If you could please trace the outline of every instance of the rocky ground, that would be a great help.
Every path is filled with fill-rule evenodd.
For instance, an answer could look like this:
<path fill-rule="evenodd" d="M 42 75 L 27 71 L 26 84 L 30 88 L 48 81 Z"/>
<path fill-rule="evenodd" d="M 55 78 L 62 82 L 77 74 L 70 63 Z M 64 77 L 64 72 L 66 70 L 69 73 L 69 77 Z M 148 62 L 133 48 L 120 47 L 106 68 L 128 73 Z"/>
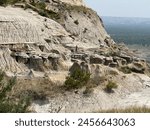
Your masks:
<path fill-rule="evenodd" d="M 142 91 L 132 93 L 128 95 L 123 99 L 119 100 L 119 101 L 118 103 L 120 108 L 127 108 L 131 106 L 134 107 L 132 106 L 136 107 L 135 106 L 139 107 L 143 107 L 144 106 L 149 108 L 150 106 L 150 88 L 148 88 L 141 90 Z"/>
<path fill-rule="evenodd" d="M 17 76 L 18 83 L 15 86 L 13 95 L 18 98 L 19 96 L 26 95 L 32 95 L 34 98 L 31 109 L 36 112 L 92 112 L 100 110 L 129 106 L 133 103 L 137 101 L 143 105 L 149 104 L 148 101 L 148 94 L 150 83 L 149 73 L 150 71 L 149 65 L 144 59 L 137 57 L 135 53 L 127 48 L 124 44 L 116 44 L 110 36 L 106 32 L 101 19 L 93 10 L 85 6 L 81 0 L 71 1 L 63 0 L 47 1 L 43 3 L 38 2 L 32 3 L 28 0 L 24 3 L 16 3 L 15 5 L 6 7 L 0 7 L 0 33 L 0 68 L 5 71 L 5 72 L 8 77 Z M 91 77 L 94 81 L 94 87 L 90 91 L 86 91 L 87 85 L 80 89 L 76 89 L 69 91 L 67 91 L 62 87 L 67 76 L 77 69 L 82 71 L 91 73 Z M 106 85 L 110 80 L 115 82 L 119 86 L 113 93 L 108 93 L 104 91 Z"/>
<path fill-rule="evenodd" d="M 115 92 L 110 94 L 105 92 L 104 87 L 106 86 L 100 85 L 95 88 L 94 89 L 92 93 L 90 93 L 84 94 L 85 88 L 81 90 L 70 92 L 59 93 L 58 95 L 53 95 L 53 97 L 48 99 L 43 105 L 43 101 L 39 100 L 36 100 L 32 105 L 32 109 L 33 109 L 38 112 L 93 112 L 105 110 L 114 109 L 121 109 L 130 107 L 135 106 L 139 107 L 142 106 L 150 107 L 149 101 L 149 97 L 150 87 L 149 89 L 150 82 L 150 78 L 142 74 L 140 75 L 135 74 L 127 75 L 128 76 L 124 78 L 124 76 L 124 74 L 119 74 L 119 75 L 113 78 L 113 80 L 117 82 L 119 86 L 115 91 Z M 121 78 L 125 79 L 122 80 Z"/>

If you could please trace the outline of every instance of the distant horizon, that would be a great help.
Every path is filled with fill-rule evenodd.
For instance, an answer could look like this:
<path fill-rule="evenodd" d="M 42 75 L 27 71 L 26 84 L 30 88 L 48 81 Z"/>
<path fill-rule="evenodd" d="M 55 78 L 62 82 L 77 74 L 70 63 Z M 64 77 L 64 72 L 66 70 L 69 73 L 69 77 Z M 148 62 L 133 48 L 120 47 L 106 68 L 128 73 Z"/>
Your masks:
<path fill-rule="evenodd" d="M 98 14 L 98 15 L 103 16 L 121 17 L 128 17 L 145 18 L 150 18 L 150 0 L 137 0 L 139 1 L 135 0 L 93 0 L 95 1 L 89 0 L 84 0 L 86 5 L 91 8 L 95 10 Z"/>
<path fill-rule="evenodd" d="M 135 18 L 146 19 L 150 19 L 150 17 L 133 17 L 127 16 L 129 17 L 125 16 L 105 16 L 101 15 L 100 17 L 107 17 L 120 18 Z"/>

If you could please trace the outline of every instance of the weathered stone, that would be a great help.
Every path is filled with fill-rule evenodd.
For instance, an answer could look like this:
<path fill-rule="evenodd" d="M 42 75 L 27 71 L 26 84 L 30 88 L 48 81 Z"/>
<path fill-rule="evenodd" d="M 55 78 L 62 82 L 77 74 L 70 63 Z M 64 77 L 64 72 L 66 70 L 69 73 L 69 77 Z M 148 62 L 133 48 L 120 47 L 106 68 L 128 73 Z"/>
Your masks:
<path fill-rule="evenodd" d="M 109 67 L 114 67 L 112 68 L 118 67 L 118 63 L 117 62 L 113 62 L 109 64 Z"/>
<path fill-rule="evenodd" d="M 85 53 L 73 53 L 71 56 L 71 60 L 76 59 L 80 60 L 87 61 L 88 55 Z"/>
<path fill-rule="evenodd" d="M 126 63 L 131 63 L 133 60 L 134 59 L 130 56 L 124 54 L 120 54 L 120 57 L 126 60 L 128 62 Z"/>
<path fill-rule="evenodd" d="M 139 73 L 144 73 L 145 69 L 144 65 L 140 62 L 134 62 L 130 65 L 129 64 L 129 68 L 134 72 Z"/>
<path fill-rule="evenodd" d="M 90 65 L 88 63 L 82 62 L 81 61 L 81 65 L 80 63 L 82 71 L 89 73 L 90 73 Z"/>
<path fill-rule="evenodd" d="M 108 65 L 113 62 L 113 58 L 111 57 L 106 57 L 105 60 L 104 65 Z"/>
<path fill-rule="evenodd" d="M 28 60 L 29 57 L 26 53 L 22 52 L 15 52 L 17 53 L 12 53 L 11 56 L 14 57 L 17 62 L 20 63 L 26 64 Z"/>
<path fill-rule="evenodd" d="M 115 56 L 113 57 L 113 61 L 118 63 L 119 66 L 126 65 L 127 63 L 127 61 L 125 59 Z"/>
<path fill-rule="evenodd" d="M 15 3 L 14 6 L 16 7 L 25 8 L 26 5 L 23 3 Z"/>
<path fill-rule="evenodd" d="M 53 53 L 49 53 L 49 57 L 48 55 L 49 58 L 53 58 L 57 59 L 61 57 L 59 56 L 61 55 Z"/>
<path fill-rule="evenodd" d="M 43 61 L 41 57 L 34 55 L 33 56 L 29 58 L 28 63 L 29 68 L 34 70 L 37 71 L 44 71 Z"/>
<path fill-rule="evenodd" d="M 58 58 L 55 54 L 55 56 L 51 57 L 53 56 L 49 56 L 48 59 L 50 61 L 51 65 L 53 68 L 52 69 L 54 70 L 58 70 L 58 64 L 59 56 Z"/>
<path fill-rule="evenodd" d="M 81 70 L 82 69 L 79 62 L 74 62 L 70 69 L 69 68 L 70 73 L 74 73 L 76 70 Z"/>
<path fill-rule="evenodd" d="M 110 47 L 111 46 L 115 43 L 111 37 L 110 36 L 106 36 L 105 40 L 104 41 L 107 45 L 108 46 Z"/>
<path fill-rule="evenodd" d="M 88 64 L 84 62 L 76 61 L 76 63 L 75 61 L 69 70 L 71 74 L 72 73 L 77 70 L 82 70 L 82 71 L 90 73 L 91 71 L 90 72 L 90 68 L 89 64 Z"/>
<path fill-rule="evenodd" d="M 59 1 L 63 2 L 74 5 L 79 5 L 77 6 L 81 5 L 80 6 L 82 5 L 83 7 L 84 3 L 83 0 L 59 0 Z M 58 0 L 54 0 L 57 2 Z"/>
<path fill-rule="evenodd" d="M 105 57 L 103 56 L 99 56 L 101 55 L 93 54 L 95 55 L 91 55 L 90 58 L 90 64 L 103 64 L 105 59 Z"/>

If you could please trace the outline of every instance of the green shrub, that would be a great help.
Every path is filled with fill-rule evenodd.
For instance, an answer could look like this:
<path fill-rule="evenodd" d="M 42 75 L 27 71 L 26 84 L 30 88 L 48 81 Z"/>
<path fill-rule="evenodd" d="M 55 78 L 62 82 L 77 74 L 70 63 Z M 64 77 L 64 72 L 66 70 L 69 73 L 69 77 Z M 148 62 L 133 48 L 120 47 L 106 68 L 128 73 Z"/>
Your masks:
<path fill-rule="evenodd" d="M 7 4 L 7 0 L 0 0 L 0 5 L 3 6 Z"/>
<path fill-rule="evenodd" d="M 82 87 L 87 84 L 90 79 L 90 73 L 85 72 L 81 70 L 75 70 L 74 72 L 70 74 L 71 75 L 67 77 L 65 83 L 65 85 L 63 85 L 67 88 L 65 89 L 77 89 Z"/>
<path fill-rule="evenodd" d="M 36 7 L 40 9 L 45 10 L 46 8 L 46 6 L 45 2 L 40 2 L 36 4 Z"/>
<path fill-rule="evenodd" d="M 0 113 L 21 113 L 26 112 L 28 107 L 30 103 L 30 101 L 29 97 L 23 97 L 22 99 L 16 100 L 10 97 L 9 97 L 8 93 L 12 91 L 12 87 L 16 84 L 16 77 L 14 77 L 9 80 L 5 83 L 4 80 L 5 82 L 4 77 L 4 72 L 0 71 Z"/>
<path fill-rule="evenodd" d="M 0 0 L 0 5 L 2 6 L 6 6 L 10 4 L 14 4 L 21 1 L 22 0 Z"/>
<path fill-rule="evenodd" d="M 41 10 L 37 13 L 39 13 L 39 15 L 46 17 L 48 17 L 48 15 L 46 11 Z"/>
<path fill-rule="evenodd" d="M 113 92 L 113 89 L 116 89 L 118 86 L 115 82 L 111 81 L 110 80 L 106 86 L 105 90 L 108 92 Z"/>

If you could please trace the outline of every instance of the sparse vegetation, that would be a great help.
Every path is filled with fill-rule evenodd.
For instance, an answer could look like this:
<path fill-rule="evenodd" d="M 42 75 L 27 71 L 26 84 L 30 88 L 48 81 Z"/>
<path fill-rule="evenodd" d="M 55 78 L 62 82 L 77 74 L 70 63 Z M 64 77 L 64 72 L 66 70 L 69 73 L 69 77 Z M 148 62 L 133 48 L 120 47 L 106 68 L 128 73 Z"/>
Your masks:
<path fill-rule="evenodd" d="M 77 89 L 82 87 L 87 84 L 90 79 L 90 73 L 82 71 L 83 70 L 76 70 L 70 74 L 71 75 L 67 77 L 65 83 L 65 85 L 64 85 L 66 89 L 70 89 L 68 90 L 73 89 Z"/>
<path fill-rule="evenodd" d="M 23 0 L 0 0 L 0 5 L 2 6 L 6 6 L 10 4 L 14 4 Z"/>
<path fill-rule="evenodd" d="M 47 10 L 46 7 L 46 3 L 41 1 L 42 2 L 36 2 L 38 3 L 32 2 L 29 4 L 27 4 L 26 8 L 31 8 L 35 11 L 39 13 L 39 15 L 53 19 L 58 20 L 56 19 L 60 19 L 60 14 L 52 11 L 53 10 Z"/>
<path fill-rule="evenodd" d="M 93 87 L 86 87 L 86 88 L 83 92 L 84 96 L 85 96 L 89 97 L 93 92 L 94 91 Z"/>
<path fill-rule="evenodd" d="M 16 77 L 11 78 L 11 79 L 6 82 L 3 81 L 5 81 L 4 78 L 4 72 L 0 71 L 0 113 L 21 113 L 26 112 L 28 107 L 30 103 L 30 101 L 28 97 L 20 99 L 17 100 L 10 97 L 8 93 L 12 91 L 12 87 L 15 85 L 16 81 Z"/>
<path fill-rule="evenodd" d="M 34 3 L 30 3 L 39 9 L 44 10 L 46 9 L 46 3 L 41 1 L 41 2 Z"/>
<path fill-rule="evenodd" d="M 105 110 L 107 111 L 103 110 L 98 111 L 98 113 L 150 113 L 150 108 L 148 108 L 144 106 L 142 107 L 131 107 L 123 109 L 117 109 Z"/>
<path fill-rule="evenodd" d="M 106 86 L 105 90 L 109 93 L 113 92 L 113 89 L 116 89 L 118 86 L 115 82 L 111 81 L 110 80 Z"/>

